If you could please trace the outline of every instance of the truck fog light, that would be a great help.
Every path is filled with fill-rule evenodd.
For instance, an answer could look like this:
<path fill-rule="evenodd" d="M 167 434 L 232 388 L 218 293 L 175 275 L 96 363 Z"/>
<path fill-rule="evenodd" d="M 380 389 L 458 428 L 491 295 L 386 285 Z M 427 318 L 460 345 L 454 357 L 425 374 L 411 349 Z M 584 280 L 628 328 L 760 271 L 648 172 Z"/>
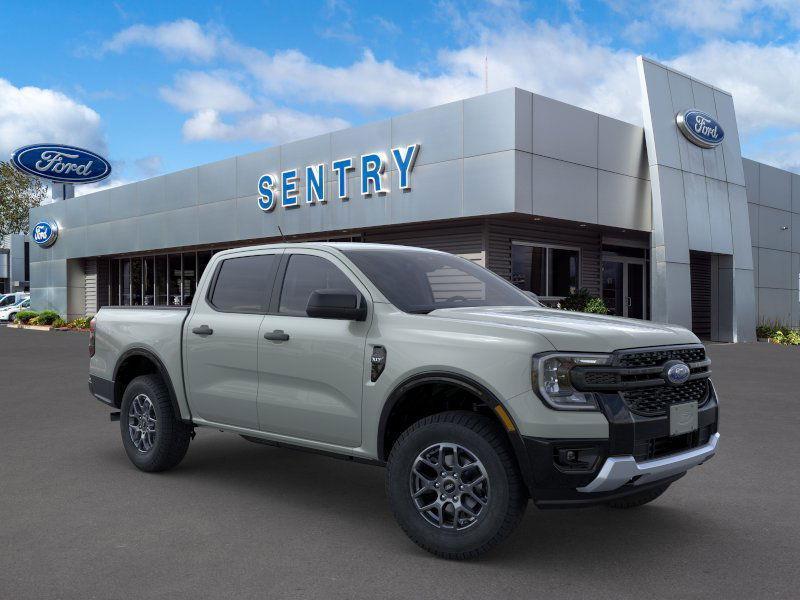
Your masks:
<path fill-rule="evenodd" d="M 558 448 L 555 458 L 556 464 L 563 470 L 587 471 L 594 468 L 600 455 L 600 449 L 597 447 L 587 447 L 583 448 Z"/>

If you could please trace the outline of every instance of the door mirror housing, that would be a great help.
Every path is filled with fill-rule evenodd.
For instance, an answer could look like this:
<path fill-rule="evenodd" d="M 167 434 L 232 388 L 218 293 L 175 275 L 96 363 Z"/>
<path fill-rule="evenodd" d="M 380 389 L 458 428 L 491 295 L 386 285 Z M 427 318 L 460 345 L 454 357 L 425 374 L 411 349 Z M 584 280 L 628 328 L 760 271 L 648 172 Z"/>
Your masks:
<path fill-rule="evenodd" d="M 365 302 L 359 293 L 348 290 L 323 289 L 312 292 L 307 305 L 306 312 L 309 317 L 361 321 L 366 319 L 367 311 Z"/>

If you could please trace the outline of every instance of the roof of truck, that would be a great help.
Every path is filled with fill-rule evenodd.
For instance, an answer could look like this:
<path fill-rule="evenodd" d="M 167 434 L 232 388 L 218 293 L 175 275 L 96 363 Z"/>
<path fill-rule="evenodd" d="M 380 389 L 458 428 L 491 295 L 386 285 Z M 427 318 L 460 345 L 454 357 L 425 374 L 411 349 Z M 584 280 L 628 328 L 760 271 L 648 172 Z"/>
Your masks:
<path fill-rule="evenodd" d="M 280 243 L 246 246 L 225 250 L 218 254 L 234 254 L 238 252 L 262 249 L 283 248 L 326 249 L 334 249 L 342 251 L 353 250 L 362 250 L 366 249 L 387 251 L 394 250 L 400 250 L 407 251 L 411 250 L 428 251 L 434 250 L 402 245 L 372 243 L 354 242 L 285 242 Z"/>

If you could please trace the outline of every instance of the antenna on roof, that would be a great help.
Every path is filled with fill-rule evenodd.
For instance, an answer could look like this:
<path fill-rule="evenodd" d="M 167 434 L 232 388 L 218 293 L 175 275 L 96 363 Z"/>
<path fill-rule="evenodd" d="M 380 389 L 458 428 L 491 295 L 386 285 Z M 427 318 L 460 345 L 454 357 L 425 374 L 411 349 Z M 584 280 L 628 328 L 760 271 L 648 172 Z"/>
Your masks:
<path fill-rule="evenodd" d="M 485 55 L 484 73 L 485 93 L 486 94 L 488 94 L 488 51 Z"/>
<path fill-rule="evenodd" d="M 283 242 L 288 243 L 288 239 L 286 237 L 283 233 L 281 228 L 278 224 L 277 228 L 282 238 Z"/>

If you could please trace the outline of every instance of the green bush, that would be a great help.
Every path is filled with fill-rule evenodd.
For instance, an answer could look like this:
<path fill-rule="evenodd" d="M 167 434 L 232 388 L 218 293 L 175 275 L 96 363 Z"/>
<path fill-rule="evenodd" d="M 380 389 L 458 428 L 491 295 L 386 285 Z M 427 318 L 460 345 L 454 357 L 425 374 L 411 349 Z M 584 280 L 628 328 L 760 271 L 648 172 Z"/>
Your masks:
<path fill-rule="evenodd" d="M 87 316 L 85 317 L 79 317 L 70 322 L 66 324 L 67 327 L 75 329 L 88 329 L 92 318 L 92 316 Z"/>
<path fill-rule="evenodd" d="M 59 317 L 50 324 L 55 328 L 65 327 L 67 324 L 65 320 L 60 317 Z"/>
<path fill-rule="evenodd" d="M 55 322 L 59 320 L 63 322 L 60 316 L 57 312 L 50 310 L 45 310 L 38 313 L 38 315 L 31 319 L 30 323 L 36 325 L 51 325 Z"/>
<path fill-rule="evenodd" d="M 758 338 L 765 338 L 769 339 L 775 343 L 787 345 L 800 345 L 800 331 L 793 329 L 789 326 L 781 323 L 777 320 L 772 322 L 763 322 L 757 326 L 756 334 Z"/>
<path fill-rule="evenodd" d="M 598 314 L 607 314 L 608 311 L 602 299 L 590 294 L 586 288 L 581 288 L 580 290 L 567 296 L 559 303 L 561 308 L 565 310 L 591 313 Z"/>
<path fill-rule="evenodd" d="M 25 310 L 18 312 L 15 316 L 15 321 L 19 323 L 27 324 L 32 319 L 38 316 L 39 313 L 37 311 L 29 310 Z"/>

